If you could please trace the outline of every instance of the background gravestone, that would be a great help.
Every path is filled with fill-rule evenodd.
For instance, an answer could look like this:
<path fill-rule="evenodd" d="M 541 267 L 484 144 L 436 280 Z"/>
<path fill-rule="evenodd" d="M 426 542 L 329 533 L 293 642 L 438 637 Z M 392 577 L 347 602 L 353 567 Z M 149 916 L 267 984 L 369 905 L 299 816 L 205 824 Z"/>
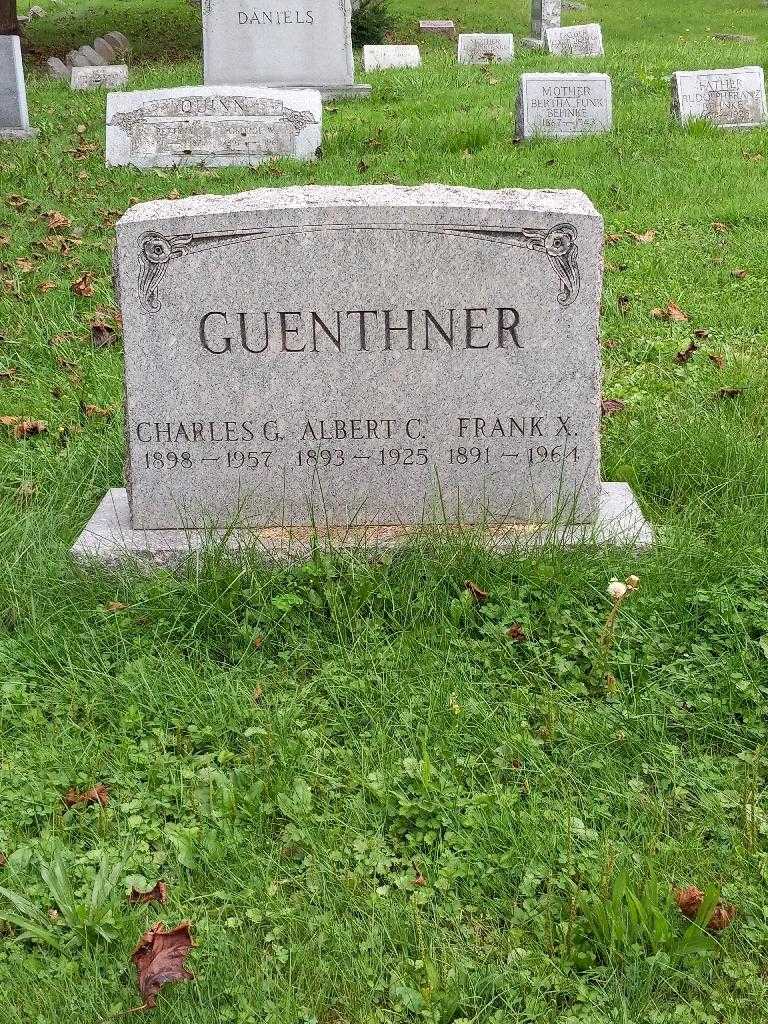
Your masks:
<path fill-rule="evenodd" d="M 517 138 L 548 137 L 565 138 L 610 131 L 612 126 L 612 91 L 610 78 L 607 74 L 525 73 L 520 78 L 517 108 Z"/>
<path fill-rule="evenodd" d="M 163 90 L 134 91 L 110 94 L 107 99 L 106 138 L 106 161 L 108 166 L 132 165 L 138 167 L 255 165 L 275 157 L 313 160 L 321 143 L 322 121 L 322 101 L 317 90 L 279 90 L 240 86 L 194 86 Z"/>
<path fill-rule="evenodd" d="M 531 0 L 531 23 L 530 36 L 523 40 L 523 44 L 529 48 L 536 49 L 542 49 L 544 44 L 544 34 L 548 28 L 556 28 L 561 25 L 562 0 Z"/>
<path fill-rule="evenodd" d="M 514 40 L 512 34 L 476 34 L 460 34 L 458 42 L 458 60 L 459 64 L 479 65 L 491 63 L 502 63 L 511 62 L 514 58 Z"/>
<path fill-rule="evenodd" d="M 421 56 L 419 47 L 415 45 L 396 45 L 364 45 L 363 50 L 363 62 L 365 71 L 386 69 L 409 68 L 415 68 L 421 66 Z"/>
<path fill-rule="evenodd" d="M 206 85 L 239 84 L 319 88 L 324 98 L 351 96 L 364 97 L 370 95 L 370 86 L 354 85 L 354 62 L 351 38 L 351 17 L 350 0 L 322 0 L 311 8 L 302 6 L 269 9 L 236 3 L 231 0 L 203 0 L 203 34 L 204 80 Z"/>
<path fill-rule="evenodd" d="M 557 28 L 548 28 L 544 35 L 544 48 L 547 53 L 561 56 L 588 57 L 604 56 L 601 26 L 597 23 Z"/>
<path fill-rule="evenodd" d="M 37 133 L 30 128 L 19 36 L 15 35 L 0 35 L 0 139 L 26 139 L 32 137 Z"/>
<path fill-rule="evenodd" d="M 106 65 L 102 66 L 80 67 L 72 68 L 70 75 L 70 85 L 73 90 L 87 90 L 99 88 L 118 89 L 122 88 L 128 83 L 128 69 L 126 65 Z"/>
<path fill-rule="evenodd" d="M 706 120 L 720 127 L 747 128 L 759 126 L 767 122 L 764 68 L 757 66 L 733 69 L 676 72 L 672 77 L 672 114 L 682 123 L 697 119 Z"/>

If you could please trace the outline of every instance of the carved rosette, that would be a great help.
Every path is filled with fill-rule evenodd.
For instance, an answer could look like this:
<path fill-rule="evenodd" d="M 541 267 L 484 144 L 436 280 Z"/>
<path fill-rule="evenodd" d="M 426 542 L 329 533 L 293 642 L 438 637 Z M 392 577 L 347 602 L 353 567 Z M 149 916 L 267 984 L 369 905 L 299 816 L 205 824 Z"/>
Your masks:
<path fill-rule="evenodd" d="M 563 307 L 570 306 L 579 296 L 581 281 L 578 261 L 577 230 L 573 225 L 562 223 L 550 229 L 542 228 L 511 229 L 433 225 L 358 225 L 357 230 L 380 230 L 479 238 L 496 244 L 521 248 L 545 254 L 555 274 L 558 286 L 557 301 Z M 294 235 L 311 232 L 356 230 L 355 224 L 334 225 L 306 225 L 299 227 L 284 227 L 276 226 L 239 232 L 206 233 L 166 236 L 158 232 L 146 232 L 139 240 L 138 265 L 138 288 L 141 307 L 145 312 L 157 312 L 162 308 L 157 289 L 171 261 L 204 250 L 240 243 L 248 239 Z"/>

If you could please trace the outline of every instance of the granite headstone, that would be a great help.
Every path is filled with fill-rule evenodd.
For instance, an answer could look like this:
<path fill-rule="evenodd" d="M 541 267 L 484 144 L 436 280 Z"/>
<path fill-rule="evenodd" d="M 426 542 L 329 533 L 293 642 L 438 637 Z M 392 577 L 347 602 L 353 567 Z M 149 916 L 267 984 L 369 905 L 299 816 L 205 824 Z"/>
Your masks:
<path fill-rule="evenodd" d="M 72 90 L 87 90 L 99 88 L 116 89 L 124 87 L 128 81 L 128 69 L 126 65 L 107 65 L 92 67 L 76 67 L 71 69 L 70 83 Z"/>
<path fill-rule="evenodd" d="M 421 66 L 421 55 L 418 45 L 365 45 L 363 49 L 363 62 L 365 71 L 386 69 L 407 68 L 415 68 Z"/>
<path fill-rule="evenodd" d="M 544 44 L 544 33 L 549 28 L 556 28 L 560 26 L 562 5 L 561 0 L 531 0 L 531 23 L 530 36 L 523 40 L 523 44 L 529 48 L 536 49 L 542 49 Z"/>
<path fill-rule="evenodd" d="M 0 140 L 19 140 L 31 138 L 36 134 L 30 126 L 27 103 L 20 42 L 18 35 L 0 35 Z"/>
<path fill-rule="evenodd" d="M 203 0 L 203 38 L 204 80 L 206 85 L 241 84 L 277 87 L 307 87 L 320 90 L 324 98 L 367 97 L 371 87 L 354 83 L 354 61 L 351 38 L 351 0 L 322 0 L 317 4 L 299 4 L 290 8 L 256 7 L 233 0 Z"/>
<path fill-rule="evenodd" d="M 517 136 L 521 139 L 540 137 L 567 138 L 610 131 L 612 127 L 612 90 L 610 77 L 606 74 L 536 73 L 523 73 L 520 78 L 517 107 Z"/>
<path fill-rule="evenodd" d="M 514 40 L 512 34 L 492 34 L 474 33 L 459 35 L 458 44 L 458 63 L 469 65 L 480 65 L 492 63 L 507 63 L 514 60 Z"/>
<path fill-rule="evenodd" d="M 692 120 L 706 120 L 717 126 L 732 128 L 751 128 L 767 123 L 764 68 L 757 66 L 733 69 L 676 72 L 672 77 L 672 113 L 682 124 Z"/>
<path fill-rule="evenodd" d="M 448 20 L 421 20 L 419 23 L 419 31 L 426 34 L 433 34 L 451 37 L 455 34 L 455 22 Z"/>
<path fill-rule="evenodd" d="M 589 57 L 604 56 L 604 51 L 601 26 L 597 23 L 557 28 L 550 28 L 545 31 L 544 38 L 544 48 L 548 53 L 561 56 L 576 57 Z"/>
<path fill-rule="evenodd" d="M 106 122 L 107 132 L 106 163 L 110 166 L 130 164 L 138 167 L 255 165 L 272 158 L 283 157 L 313 160 L 322 138 L 322 100 L 317 90 L 282 90 L 240 86 L 198 86 L 159 90 L 136 91 L 108 94 Z"/>

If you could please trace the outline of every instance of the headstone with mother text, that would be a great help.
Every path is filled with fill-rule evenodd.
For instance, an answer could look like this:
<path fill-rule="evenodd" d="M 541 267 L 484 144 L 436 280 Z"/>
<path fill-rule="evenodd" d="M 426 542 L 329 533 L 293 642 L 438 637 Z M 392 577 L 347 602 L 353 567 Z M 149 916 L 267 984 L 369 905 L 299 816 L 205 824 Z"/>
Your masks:
<path fill-rule="evenodd" d="M 611 79 L 607 74 L 591 73 L 534 73 L 523 73 L 520 78 L 517 107 L 517 136 L 521 139 L 536 137 L 568 138 L 611 131 L 612 125 L 612 96 Z"/>
<path fill-rule="evenodd" d="M 206 85 L 226 85 L 241 84 L 276 87 L 307 87 L 319 90 L 324 99 L 351 97 L 363 98 L 370 95 L 370 86 L 354 83 L 354 61 L 351 37 L 351 0 L 321 0 L 317 3 L 301 3 L 288 7 L 268 4 L 259 6 L 235 0 L 203 0 L 203 38 L 204 80 Z"/>
<path fill-rule="evenodd" d="M 109 492 L 75 547 L 76 553 L 111 560 L 126 551 L 153 561 L 171 560 L 203 542 L 208 529 L 230 546 L 257 542 L 282 553 L 294 542 L 304 553 L 316 532 L 332 540 L 387 543 L 434 524 L 480 524 L 498 542 L 554 538 L 568 542 L 590 538 L 647 544 L 651 537 L 627 485 L 600 483 L 601 370 L 597 336 L 602 277 L 603 218 L 579 191 L 480 190 L 439 185 L 266 188 L 238 195 L 140 203 L 117 223 L 117 276 L 125 342 L 127 489 Z"/>

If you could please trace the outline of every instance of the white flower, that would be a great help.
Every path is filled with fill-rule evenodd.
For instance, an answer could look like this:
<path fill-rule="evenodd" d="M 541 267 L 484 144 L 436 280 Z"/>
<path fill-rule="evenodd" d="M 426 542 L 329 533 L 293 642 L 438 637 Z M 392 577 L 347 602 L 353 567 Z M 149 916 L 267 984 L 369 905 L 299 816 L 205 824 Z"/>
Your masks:
<path fill-rule="evenodd" d="M 626 584 L 614 578 L 610 582 L 608 586 L 607 591 L 612 600 L 615 602 L 623 598 L 628 589 Z"/>

